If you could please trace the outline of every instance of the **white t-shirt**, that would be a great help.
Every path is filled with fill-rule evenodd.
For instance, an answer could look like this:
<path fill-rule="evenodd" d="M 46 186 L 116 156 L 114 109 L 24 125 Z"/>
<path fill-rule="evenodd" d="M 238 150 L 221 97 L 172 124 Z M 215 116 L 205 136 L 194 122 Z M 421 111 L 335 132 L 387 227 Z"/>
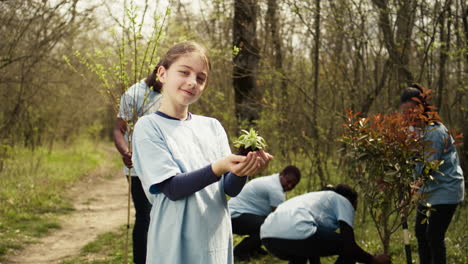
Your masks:
<path fill-rule="evenodd" d="M 144 79 L 139 82 L 133 85 L 121 96 L 119 110 L 117 117 L 129 122 L 133 119 L 133 113 L 136 113 L 136 116 L 139 117 L 156 112 L 159 108 L 161 101 L 162 94 L 151 90 L 147 85 Z M 124 175 L 128 175 L 128 168 L 124 166 Z M 134 169 L 131 170 L 132 177 L 137 175 Z M 128 144 L 128 130 L 125 135 L 125 139 Z"/>
<path fill-rule="evenodd" d="M 272 213 L 266 219 L 261 227 L 260 238 L 302 239 L 306 239 L 316 232 L 317 227 L 328 229 L 333 231 L 339 228 L 339 221 L 343 221 L 352 227 L 354 220 L 354 209 L 351 203 L 343 196 L 333 191 L 319 191 L 297 196 L 283 203 Z"/>
<path fill-rule="evenodd" d="M 232 235 L 230 218 L 222 179 L 185 198 L 173 202 L 161 192 L 150 193 L 151 187 L 177 174 L 190 172 L 202 168 L 231 153 L 227 136 L 222 126 L 216 119 L 194 115 L 189 120 L 175 120 L 155 114 L 151 114 L 143 117 L 137 122 L 133 137 L 133 163 L 149 201 L 153 204 L 151 212 L 151 219 L 148 235 L 147 263 L 168 263 L 175 264 L 198 263 L 208 264 L 233 263 Z"/>
<path fill-rule="evenodd" d="M 272 174 L 274 175 L 256 178 L 250 181 L 245 185 L 240 194 L 235 197 L 231 198 L 228 202 L 229 209 L 232 217 L 233 218 L 237 217 L 245 213 L 262 216 L 266 216 L 271 213 L 273 207 L 278 207 L 285 199 L 285 195 L 280 181 L 279 174 Z"/>

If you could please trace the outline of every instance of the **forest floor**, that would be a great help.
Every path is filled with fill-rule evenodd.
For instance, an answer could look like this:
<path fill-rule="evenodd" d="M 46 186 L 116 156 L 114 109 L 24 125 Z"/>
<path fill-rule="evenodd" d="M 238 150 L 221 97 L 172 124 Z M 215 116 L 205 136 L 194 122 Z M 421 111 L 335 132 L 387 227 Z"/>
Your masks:
<path fill-rule="evenodd" d="M 59 221 L 61 228 L 51 231 L 49 234 L 26 246 L 21 250 L 6 258 L 5 264 L 14 263 L 59 263 L 65 258 L 78 255 L 83 246 L 94 240 L 100 234 L 112 231 L 127 223 L 127 200 L 128 186 L 121 170 L 116 170 L 111 161 L 112 155 L 117 155 L 116 151 L 109 148 L 107 152 L 108 156 L 105 162 L 70 189 L 69 194 L 72 199 L 75 210 L 68 214 L 60 216 Z M 132 210 L 131 215 L 133 221 L 133 206 L 131 206 Z"/>

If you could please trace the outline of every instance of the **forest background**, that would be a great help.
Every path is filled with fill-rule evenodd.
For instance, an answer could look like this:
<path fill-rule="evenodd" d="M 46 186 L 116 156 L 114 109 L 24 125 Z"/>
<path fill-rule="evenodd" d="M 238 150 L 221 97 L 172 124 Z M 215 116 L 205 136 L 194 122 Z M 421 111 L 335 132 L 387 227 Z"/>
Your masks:
<path fill-rule="evenodd" d="M 336 140 L 341 134 L 346 109 L 360 112 L 362 116 L 398 111 L 401 90 L 416 81 L 433 90 L 433 103 L 438 109 L 444 123 L 449 129 L 468 135 L 467 73 L 468 67 L 468 8 L 464 0 L 266 0 L 130 1 L 115 1 L 58 0 L 54 1 L 16 0 L 0 1 L 0 174 L 11 174 L 12 167 L 7 165 L 29 153 L 41 151 L 50 152 L 61 146 L 76 147 L 86 138 L 96 141 L 110 141 L 118 95 L 115 90 L 109 93 L 108 88 L 113 82 L 103 83 L 103 78 L 83 62 L 83 58 L 99 58 L 101 65 L 120 65 L 121 35 L 131 39 L 131 29 L 125 27 L 123 18 L 134 13 L 135 25 L 142 28 L 141 35 L 133 39 L 139 46 L 154 38 L 155 55 L 153 60 L 138 77 L 145 76 L 157 62 L 160 55 L 177 41 L 194 40 L 204 44 L 210 52 L 213 67 L 208 88 L 198 102 L 191 107 L 191 112 L 214 117 L 221 121 L 231 139 L 235 138 L 243 128 L 255 127 L 266 140 L 269 152 L 276 156 L 267 173 L 276 172 L 289 163 L 297 165 L 305 175 L 296 194 L 316 190 L 325 185 L 349 181 L 343 155 L 339 150 L 344 146 Z M 468 171 L 468 137 L 464 137 L 459 153 L 464 171 Z M 462 245 L 460 258 L 466 260 L 467 233 L 463 228 L 453 244 Z M 0 203 L 11 203 L 3 182 Z M 42 166 L 41 155 L 28 161 L 35 166 Z M 154 28 L 160 29 L 157 39 L 152 32 Z M 119 79 L 109 73 L 108 80 Z M 467 211 L 464 203 L 461 211 Z"/>

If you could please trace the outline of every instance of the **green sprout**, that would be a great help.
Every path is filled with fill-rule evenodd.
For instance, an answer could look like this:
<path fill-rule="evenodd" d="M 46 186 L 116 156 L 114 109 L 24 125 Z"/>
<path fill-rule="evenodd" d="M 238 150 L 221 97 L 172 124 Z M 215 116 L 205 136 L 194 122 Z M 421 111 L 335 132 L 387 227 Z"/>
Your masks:
<path fill-rule="evenodd" d="M 259 136 L 256 131 L 252 128 L 251 127 L 250 131 L 245 130 L 241 130 L 242 134 L 234 143 L 234 146 L 240 149 L 242 148 L 245 149 L 249 149 L 249 148 L 253 151 L 263 149 L 267 146 L 265 141 L 263 137 Z"/>

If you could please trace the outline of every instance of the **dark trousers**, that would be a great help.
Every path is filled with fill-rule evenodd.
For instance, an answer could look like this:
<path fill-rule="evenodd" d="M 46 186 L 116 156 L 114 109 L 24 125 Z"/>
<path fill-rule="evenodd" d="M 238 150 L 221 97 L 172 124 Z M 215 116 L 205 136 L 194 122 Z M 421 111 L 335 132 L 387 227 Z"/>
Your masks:
<path fill-rule="evenodd" d="M 242 214 L 238 217 L 231 219 L 233 232 L 234 234 L 243 235 L 250 235 L 243 239 L 234 249 L 234 256 L 241 257 L 247 257 L 257 250 L 261 248 L 260 232 L 260 228 L 264 221 L 267 216 L 260 216 L 252 214 Z"/>
<path fill-rule="evenodd" d="M 299 240 L 295 240 L 275 238 L 266 238 L 262 239 L 262 243 L 272 254 L 281 259 L 288 260 L 290 264 L 306 264 L 308 260 L 312 264 L 320 264 L 320 257 L 338 255 L 342 254 L 343 250 L 343 240 L 339 233 L 318 228 L 316 233 L 305 239 Z M 340 256 L 335 263 L 338 264 L 349 264 L 357 262 L 349 257 L 345 258 Z"/>
<path fill-rule="evenodd" d="M 150 217 L 151 205 L 148 200 L 144 192 L 140 179 L 137 177 L 131 177 L 131 190 L 132 198 L 135 210 L 135 222 L 132 235 L 133 243 L 133 255 L 134 263 L 139 264 L 143 264 L 146 262 L 147 240 L 148 230 L 150 221 Z"/>
<path fill-rule="evenodd" d="M 422 205 L 418 206 L 416 218 L 415 229 L 416 236 L 418 243 L 418 251 L 421 264 L 446 264 L 445 234 L 447 230 L 457 206 L 457 204 L 442 204 L 440 205 L 433 205 L 431 208 L 429 217 L 427 218 L 426 213 L 428 208 Z"/>

